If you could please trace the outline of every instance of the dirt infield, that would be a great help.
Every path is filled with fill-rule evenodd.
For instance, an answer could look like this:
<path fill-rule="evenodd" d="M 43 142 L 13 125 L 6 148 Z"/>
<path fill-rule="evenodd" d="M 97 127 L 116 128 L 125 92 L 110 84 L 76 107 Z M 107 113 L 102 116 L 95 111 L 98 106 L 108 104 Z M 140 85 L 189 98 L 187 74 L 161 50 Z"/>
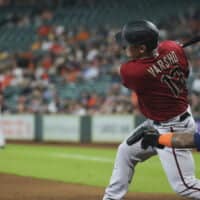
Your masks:
<path fill-rule="evenodd" d="M 103 188 L 99 188 L 75 184 L 68 184 L 61 182 L 57 182 L 53 181 L 36 179 L 28 177 L 24 177 L 0 173 L 0 200 L 101 200 L 103 192 L 104 192 Z M 185 200 L 175 195 L 153 194 L 129 193 L 125 200 Z"/>

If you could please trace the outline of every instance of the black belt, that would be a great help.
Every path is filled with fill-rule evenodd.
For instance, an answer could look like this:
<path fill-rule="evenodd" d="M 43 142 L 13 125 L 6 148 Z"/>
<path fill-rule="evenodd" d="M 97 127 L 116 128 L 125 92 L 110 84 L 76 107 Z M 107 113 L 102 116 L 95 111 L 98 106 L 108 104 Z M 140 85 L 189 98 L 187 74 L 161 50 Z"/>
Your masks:
<path fill-rule="evenodd" d="M 181 122 L 188 118 L 190 115 L 190 113 L 188 112 L 183 113 L 180 117 L 179 120 Z M 154 121 L 154 124 L 157 125 L 161 125 L 162 122 Z M 163 121 L 163 123 L 164 123 L 164 122 Z"/>

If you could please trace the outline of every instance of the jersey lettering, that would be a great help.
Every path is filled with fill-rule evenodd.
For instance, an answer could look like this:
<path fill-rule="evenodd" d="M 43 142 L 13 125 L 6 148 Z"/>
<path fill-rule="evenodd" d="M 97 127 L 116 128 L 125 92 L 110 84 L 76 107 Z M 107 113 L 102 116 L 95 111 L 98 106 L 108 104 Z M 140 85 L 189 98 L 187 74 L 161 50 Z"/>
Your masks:
<path fill-rule="evenodd" d="M 181 70 L 179 66 L 176 66 L 176 67 L 170 70 L 169 74 L 163 74 L 161 77 L 161 82 L 165 83 L 169 88 L 175 97 L 181 96 L 180 95 L 181 93 L 185 87 L 185 83 L 186 84 L 184 73 Z"/>
<path fill-rule="evenodd" d="M 177 56 L 175 52 L 174 51 L 170 51 L 167 55 L 164 56 L 160 59 L 156 61 L 153 65 L 149 66 L 147 70 L 151 75 L 155 77 L 163 71 L 169 68 L 170 68 L 171 65 L 176 65 L 179 61 Z"/>

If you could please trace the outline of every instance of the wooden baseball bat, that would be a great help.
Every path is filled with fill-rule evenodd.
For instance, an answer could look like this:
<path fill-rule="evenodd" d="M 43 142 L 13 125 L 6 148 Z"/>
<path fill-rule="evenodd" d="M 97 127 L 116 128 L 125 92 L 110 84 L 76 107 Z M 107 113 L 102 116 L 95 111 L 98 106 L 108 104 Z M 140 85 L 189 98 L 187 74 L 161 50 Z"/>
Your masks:
<path fill-rule="evenodd" d="M 196 43 L 200 41 L 200 35 L 198 35 L 192 38 L 188 41 L 183 44 L 182 45 L 183 48 L 187 47 Z"/>

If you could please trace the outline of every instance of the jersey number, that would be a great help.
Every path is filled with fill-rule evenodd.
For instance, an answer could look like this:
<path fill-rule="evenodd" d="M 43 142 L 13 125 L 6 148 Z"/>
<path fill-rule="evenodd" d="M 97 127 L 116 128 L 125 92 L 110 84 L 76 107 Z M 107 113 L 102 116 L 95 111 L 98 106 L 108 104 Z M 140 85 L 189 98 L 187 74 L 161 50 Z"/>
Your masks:
<path fill-rule="evenodd" d="M 185 79 L 184 73 L 181 71 L 180 66 L 179 68 L 178 66 L 170 70 L 169 74 L 163 74 L 161 77 L 161 82 L 166 83 L 169 88 L 175 97 L 178 97 L 185 87 L 186 82 Z"/>

